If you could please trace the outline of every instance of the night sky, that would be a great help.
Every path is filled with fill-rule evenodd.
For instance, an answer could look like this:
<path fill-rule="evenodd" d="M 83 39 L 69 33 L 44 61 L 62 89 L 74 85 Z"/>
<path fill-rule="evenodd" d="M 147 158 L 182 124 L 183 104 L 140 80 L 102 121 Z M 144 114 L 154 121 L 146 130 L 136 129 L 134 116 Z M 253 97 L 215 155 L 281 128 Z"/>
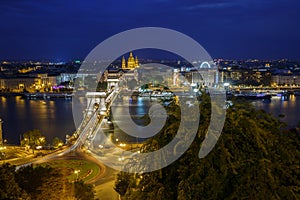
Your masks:
<path fill-rule="evenodd" d="M 0 9 L 0 60 L 43 59 L 66 60 L 78 58 L 82 59 L 100 42 L 113 35 L 129 29 L 148 26 L 162 27 L 174 29 L 188 35 L 198 41 L 210 54 L 214 58 L 241 59 L 253 58 L 264 59 L 279 59 L 284 58 L 300 60 L 300 0 L 151 0 L 127 1 L 121 0 L 117 1 L 107 0 L 1 0 Z"/>

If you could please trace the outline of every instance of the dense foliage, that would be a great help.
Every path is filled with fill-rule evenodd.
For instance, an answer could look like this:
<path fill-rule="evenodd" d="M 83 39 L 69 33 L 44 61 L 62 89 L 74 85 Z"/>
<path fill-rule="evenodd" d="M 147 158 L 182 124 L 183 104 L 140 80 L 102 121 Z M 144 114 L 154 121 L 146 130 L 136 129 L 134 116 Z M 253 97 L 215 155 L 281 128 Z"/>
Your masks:
<path fill-rule="evenodd" d="M 27 147 L 31 149 L 32 149 L 33 154 L 37 146 L 42 146 L 46 144 L 46 139 L 42 134 L 40 130 L 37 129 L 31 130 L 23 134 L 23 139 L 21 141 L 21 146 Z"/>
<path fill-rule="evenodd" d="M 52 200 L 71 199 L 86 200 L 90 200 L 94 199 L 94 188 L 90 185 L 86 185 L 81 181 L 77 181 L 73 183 L 69 182 L 65 176 L 57 169 L 46 166 L 41 166 L 33 167 L 32 165 L 24 167 L 16 171 L 15 167 L 8 164 L 3 164 L 0 168 L 0 199 L 17 199 Z"/>
<path fill-rule="evenodd" d="M 125 199 L 181 199 L 179 200 L 197 199 L 300 199 L 299 160 L 300 160 L 299 145 L 299 132 L 295 129 L 293 130 L 283 131 L 284 124 L 274 118 L 267 113 L 261 110 L 256 110 L 248 103 L 235 101 L 233 106 L 228 109 L 225 123 L 222 134 L 213 150 L 203 159 L 198 159 L 198 153 L 208 127 L 210 119 L 210 100 L 208 96 L 204 95 L 200 103 L 201 118 L 198 135 L 186 153 L 178 160 L 167 167 L 150 173 L 134 174 L 120 172 L 115 183 L 115 190 Z M 169 140 L 168 135 L 174 136 L 176 132 L 173 127 L 177 127 L 180 120 L 179 109 L 174 103 L 169 109 L 173 111 L 169 117 L 163 133 L 148 141 L 143 148 L 144 151 L 152 151 L 165 145 Z"/>

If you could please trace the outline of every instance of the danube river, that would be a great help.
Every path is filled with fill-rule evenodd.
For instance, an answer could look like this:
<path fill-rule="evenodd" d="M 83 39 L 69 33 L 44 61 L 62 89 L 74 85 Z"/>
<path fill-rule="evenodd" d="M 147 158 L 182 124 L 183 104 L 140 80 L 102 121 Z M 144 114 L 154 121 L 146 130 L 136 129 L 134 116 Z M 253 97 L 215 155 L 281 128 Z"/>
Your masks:
<path fill-rule="evenodd" d="M 45 100 L 33 100 L 23 99 L 20 97 L 0 97 L 0 117 L 4 121 L 3 126 L 3 138 L 7 140 L 9 144 L 19 144 L 21 135 L 28 130 L 36 129 L 40 129 L 43 135 L 45 135 L 48 141 L 51 142 L 54 137 L 58 137 L 64 141 L 66 134 L 71 135 L 75 130 L 72 112 L 72 101 L 63 99 Z M 300 120 L 299 110 L 300 112 L 300 96 L 291 96 L 287 102 L 279 98 L 274 98 L 270 101 L 253 101 L 252 104 L 258 109 L 263 109 L 277 117 L 280 115 L 285 115 L 281 120 L 287 123 L 289 127 L 295 127 Z M 143 116 L 145 113 L 145 109 L 142 109 L 143 105 L 143 100 L 139 99 L 138 101 L 131 101 L 131 103 L 137 109 L 135 115 Z"/>
<path fill-rule="evenodd" d="M 300 113 L 299 115 L 300 107 L 300 96 L 290 95 L 287 101 L 282 98 L 278 97 L 272 97 L 271 101 L 253 101 L 252 104 L 258 109 L 262 109 L 269 113 L 270 113 L 275 117 L 280 119 L 281 121 L 286 123 L 288 128 L 292 128 L 297 126 L 297 125 L 300 121 Z M 280 118 L 279 117 L 279 115 L 283 115 Z"/>
<path fill-rule="evenodd" d="M 51 142 L 54 137 L 58 137 L 64 141 L 66 134 L 70 135 L 75 131 L 75 127 L 72 115 L 72 101 L 63 99 L 47 100 L 33 100 L 23 99 L 19 96 L 15 97 L 5 97 L 1 96 L 0 99 L 0 117 L 3 121 L 3 138 L 7 140 L 9 144 L 19 144 L 20 140 L 20 135 L 29 130 L 36 129 L 41 130 L 42 134 L 46 136 L 47 141 Z"/>

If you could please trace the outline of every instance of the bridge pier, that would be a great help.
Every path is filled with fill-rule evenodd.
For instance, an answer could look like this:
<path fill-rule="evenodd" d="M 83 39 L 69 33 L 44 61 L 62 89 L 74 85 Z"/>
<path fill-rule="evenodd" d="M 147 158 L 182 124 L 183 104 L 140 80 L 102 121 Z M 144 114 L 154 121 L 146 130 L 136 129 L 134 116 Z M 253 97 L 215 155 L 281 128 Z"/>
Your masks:
<path fill-rule="evenodd" d="M 119 79 L 107 79 L 107 91 L 118 90 L 119 89 L 118 84 L 119 86 Z"/>

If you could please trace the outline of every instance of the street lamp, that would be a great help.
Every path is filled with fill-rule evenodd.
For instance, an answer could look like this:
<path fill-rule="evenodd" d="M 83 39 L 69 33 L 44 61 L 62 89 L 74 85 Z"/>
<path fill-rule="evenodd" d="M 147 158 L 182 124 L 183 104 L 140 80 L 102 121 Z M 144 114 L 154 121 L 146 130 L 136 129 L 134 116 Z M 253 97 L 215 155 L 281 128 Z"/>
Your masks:
<path fill-rule="evenodd" d="M 123 157 L 124 156 L 120 157 L 119 156 L 118 161 L 122 161 L 122 162 L 126 159 Z"/>
<path fill-rule="evenodd" d="M 125 147 L 127 145 L 124 143 L 120 143 L 119 146 L 121 147 Z"/>
<path fill-rule="evenodd" d="M 74 172 L 76 175 L 76 179 L 78 179 L 78 175 L 80 172 L 80 170 L 75 170 Z"/>

